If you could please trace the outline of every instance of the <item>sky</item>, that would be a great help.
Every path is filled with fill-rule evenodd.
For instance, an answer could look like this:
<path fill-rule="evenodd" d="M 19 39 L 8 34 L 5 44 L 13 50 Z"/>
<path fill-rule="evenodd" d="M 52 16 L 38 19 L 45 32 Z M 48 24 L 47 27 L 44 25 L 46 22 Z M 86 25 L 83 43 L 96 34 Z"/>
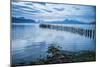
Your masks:
<path fill-rule="evenodd" d="M 36 2 L 12 2 L 12 10 L 11 8 L 12 12 L 12 16 L 15 17 L 23 17 L 27 19 L 31 19 L 37 21 L 51 22 L 54 21 L 64 21 L 65 19 L 74 20 L 86 23 L 90 23 L 95 22 L 96 18 L 95 19 L 96 15 L 95 17 L 96 13 L 96 7 L 94 6 L 78 5 L 72 4 L 62 4 L 52 3 Z"/>

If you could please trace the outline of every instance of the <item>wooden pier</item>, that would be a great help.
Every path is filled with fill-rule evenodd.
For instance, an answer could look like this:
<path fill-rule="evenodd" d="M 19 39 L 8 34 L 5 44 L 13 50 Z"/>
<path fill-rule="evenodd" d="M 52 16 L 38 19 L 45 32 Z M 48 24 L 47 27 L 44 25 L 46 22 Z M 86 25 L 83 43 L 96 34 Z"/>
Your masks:
<path fill-rule="evenodd" d="M 79 34 L 79 35 L 87 37 L 91 39 L 95 39 L 95 34 L 96 36 L 95 31 L 96 33 L 95 29 L 85 29 L 73 27 L 64 26 L 56 25 L 51 24 L 53 25 L 49 24 L 40 24 L 39 27 L 41 28 L 54 29 L 52 30 L 63 31 L 70 32 L 75 34 Z"/>

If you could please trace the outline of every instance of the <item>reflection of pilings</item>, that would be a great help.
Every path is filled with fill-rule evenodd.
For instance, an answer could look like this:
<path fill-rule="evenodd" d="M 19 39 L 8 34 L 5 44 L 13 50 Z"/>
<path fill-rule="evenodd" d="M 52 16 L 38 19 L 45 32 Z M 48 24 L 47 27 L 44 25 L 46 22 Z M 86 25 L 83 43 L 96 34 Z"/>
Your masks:
<path fill-rule="evenodd" d="M 55 25 L 45 24 L 40 24 L 40 28 L 44 28 L 53 29 L 58 31 L 58 30 L 62 31 L 66 31 L 78 34 L 82 36 L 89 37 L 87 38 L 94 39 L 95 37 L 95 30 L 89 29 L 84 29 L 72 27 L 62 26 Z"/>

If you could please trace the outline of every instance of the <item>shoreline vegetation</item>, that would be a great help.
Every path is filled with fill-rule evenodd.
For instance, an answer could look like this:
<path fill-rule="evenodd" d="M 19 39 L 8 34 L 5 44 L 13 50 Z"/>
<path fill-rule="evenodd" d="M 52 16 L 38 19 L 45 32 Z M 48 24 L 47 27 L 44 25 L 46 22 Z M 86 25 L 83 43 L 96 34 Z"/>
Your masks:
<path fill-rule="evenodd" d="M 74 52 L 66 51 L 62 50 L 62 47 L 58 46 L 55 45 L 57 44 L 50 44 L 50 46 L 48 47 L 46 59 L 42 58 L 43 59 L 37 59 L 37 61 L 27 62 L 29 63 L 24 63 L 12 64 L 11 66 L 13 67 L 18 66 L 22 66 L 35 65 L 39 65 L 52 64 L 68 63 L 82 62 L 96 61 L 96 55 L 95 51 L 82 51 Z"/>

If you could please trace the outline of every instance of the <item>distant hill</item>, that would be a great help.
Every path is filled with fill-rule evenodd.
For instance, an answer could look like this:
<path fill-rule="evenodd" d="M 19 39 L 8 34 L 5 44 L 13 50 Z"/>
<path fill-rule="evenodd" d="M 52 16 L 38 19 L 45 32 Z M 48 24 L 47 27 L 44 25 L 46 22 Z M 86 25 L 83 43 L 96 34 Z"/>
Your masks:
<path fill-rule="evenodd" d="M 87 23 L 81 21 L 73 20 L 69 20 L 67 19 L 63 21 L 63 23 L 70 24 L 95 24 L 95 22 Z"/>
<path fill-rule="evenodd" d="M 36 23 L 36 21 L 35 20 L 27 19 L 26 19 L 23 17 L 15 18 L 17 17 L 12 17 L 12 23 Z"/>
<path fill-rule="evenodd" d="M 70 20 L 66 19 L 62 22 L 68 24 L 84 24 L 84 22 L 82 22 L 75 20 Z"/>
<path fill-rule="evenodd" d="M 56 21 L 48 22 L 44 22 L 42 23 L 46 23 L 59 24 L 95 24 L 97 22 L 86 23 L 75 20 L 64 19 L 66 20 L 62 21 Z M 41 21 L 36 22 L 35 20 L 27 19 L 26 19 L 23 17 L 18 17 L 20 18 L 14 17 L 12 17 L 12 23 L 39 23 Z"/>
<path fill-rule="evenodd" d="M 52 23 L 57 24 L 55 23 L 62 24 L 95 24 L 95 22 L 88 23 L 82 22 L 76 20 L 72 20 L 66 19 L 63 21 L 56 21 L 50 22 L 48 23 Z"/>

